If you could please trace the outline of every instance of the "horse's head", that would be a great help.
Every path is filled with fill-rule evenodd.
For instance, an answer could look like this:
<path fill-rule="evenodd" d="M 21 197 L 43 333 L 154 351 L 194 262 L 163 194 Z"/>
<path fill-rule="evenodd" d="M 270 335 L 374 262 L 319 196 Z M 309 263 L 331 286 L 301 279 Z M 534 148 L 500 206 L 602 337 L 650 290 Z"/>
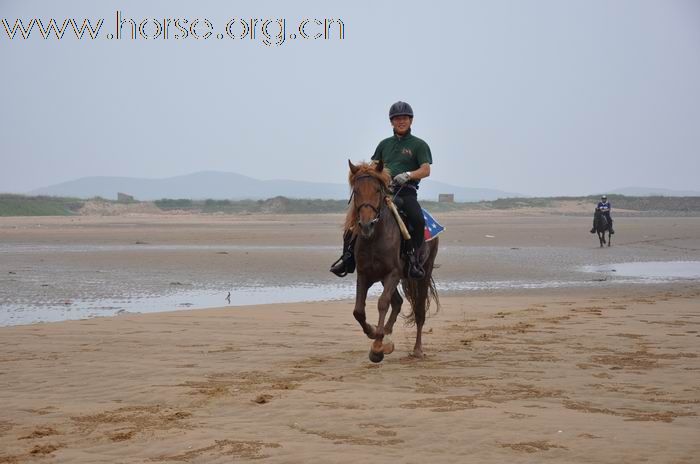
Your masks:
<path fill-rule="evenodd" d="M 359 233 L 364 238 L 371 238 L 375 227 L 379 220 L 380 214 L 391 178 L 382 161 L 375 163 L 362 163 L 356 166 L 348 159 L 350 169 L 349 182 L 352 189 L 353 206 L 354 210 L 352 227 L 359 226 Z"/>

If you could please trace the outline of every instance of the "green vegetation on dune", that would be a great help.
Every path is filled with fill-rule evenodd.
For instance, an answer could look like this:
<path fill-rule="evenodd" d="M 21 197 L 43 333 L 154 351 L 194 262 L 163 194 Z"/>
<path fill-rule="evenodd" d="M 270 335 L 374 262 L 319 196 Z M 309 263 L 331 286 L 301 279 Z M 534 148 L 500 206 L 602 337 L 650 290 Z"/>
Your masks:
<path fill-rule="evenodd" d="M 542 208 L 551 207 L 555 200 L 551 198 L 504 198 L 490 201 L 479 202 L 490 208 L 497 209 L 512 209 L 528 207 L 533 207 Z"/>
<path fill-rule="evenodd" d="M 161 199 L 154 202 L 156 206 L 160 209 L 165 211 L 169 210 L 173 210 L 190 209 L 193 207 L 193 201 L 189 199 Z"/>
<path fill-rule="evenodd" d="M 643 212 L 673 212 L 696 213 L 700 212 L 700 197 L 645 196 L 641 197 L 610 194 L 608 198 L 614 209 L 620 209 Z M 590 204 L 592 210 L 600 200 L 600 196 L 570 197 L 561 196 L 555 197 L 511 198 L 500 199 L 492 201 L 477 202 L 486 208 L 501 209 L 508 209 L 530 207 L 545 208 L 554 206 L 555 202 L 568 201 L 582 202 Z"/>
<path fill-rule="evenodd" d="M 637 211 L 667 211 L 692 213 L 693 212 L 700 212 L 700 197 L 678 197 L 656 196 L 638 197 L 618 195 L 609 195 L 609 198 L 614 208 L 627 209 Z M 591 197 L 597 202 L 599 197 Z"/>
<path fill-rule="evenodd" d="M 264 200 L 219 200 L 163 199 L 152 202 L 131 202 L 123 204 L 125 213 L 140 205 L 154 205 L 162 211 L 185 211 L 193 213 L 224 214 L 256 213 L 287 214 L 344 213 L 348 207 L 347 200 L 293 199 L 279 196 Z M 55 215 L 64 216 L 78 213 L 90 201 L 73 198 L 0 194 L 0 216 L 44 216 Z M 600 197 L 594 196 L 585 197 L 561 197 L 509 198 L 487 201 L 458 203 L 441 203 L 433 201 L 421 200 L 421 204 L 432 212 L 442 212 L 472 210 L 499 210 L 533 208 L 543 209 L 556 208 L 558 202 L 570 201 L 590 204 L 591 213 Z M 609 196 L 615 210 L 624 210 L 645 215 L 700 215 L 700 197 L 635 197 L 619 195 Z M 116 206 L 117 202 L 95 198 L 100 203 Z"/>
<path fill-rule="evenodd" d="M 212 199 L 202 200 L 174 199 L 161 199 L 154 202 L 157 207 L 165 211 L 180 210 L 205 213 L 224 213 L 228 214 L 239 213 L 322 213 L 344 212 L 347 206 L 347 201 L 339 200 L 305 199 L 292 199 L 279 196 L 264 200 L 216 200 Z"/>
<path fill-rule="evenodd" d="M 84 200 L 73 198 L 54 197 L 44 196 L 28 196 L 9 194 L 0 194 L 0 216 L 63 216 L 75 214 L 84 204 Z"/>
<path fill-rule="evenodd" d="M 308 214 L 337 213 L 344 213 L 348 207 L 348 200 L 300 199 L 292 199 L 285 197 L 280 196 L 264 200 L 216 200 L 210 199 L 199 201 L 180 199 L 162 199 L 154 202 L 157 207 L 165 211 L 180 210 L 204 213 L 222 213 L 226 214 L 245 213 Z M 432 201 L 421 201 L 422 205 L 431 211 L 445 212 L 476 208 L 484 208 L 474 203 L 440 203 Z"/>
<path fill-rule="evenodd" d="M 195 212 L 210 213 L 336 213 L 346 212 L 348 200 L 294 199 L 279 196 L 265 200 L 211 200 L 197 201 L 181 199 L 177 200 L 162 199 L 154 202 L 161 210 L 187 210 Z M 507 198 L 490 201 L 443 203 L 433 201 L 421 200 L 421 204 L 430 211 L 441 212 L 468 210 L 497 210 L 531 208 L 543 209 L 556 207 L 557 202 L 568 201 L 583 202 L 591 205 L 591 213 L 599 199 L 596 195 L 585 197 L 561 197 Z M 609 195 L 614 208 L 635 211 L 642 213 L 667 213 L 700 214 L 700 197 L 630 197 L 619 195 Z"/>

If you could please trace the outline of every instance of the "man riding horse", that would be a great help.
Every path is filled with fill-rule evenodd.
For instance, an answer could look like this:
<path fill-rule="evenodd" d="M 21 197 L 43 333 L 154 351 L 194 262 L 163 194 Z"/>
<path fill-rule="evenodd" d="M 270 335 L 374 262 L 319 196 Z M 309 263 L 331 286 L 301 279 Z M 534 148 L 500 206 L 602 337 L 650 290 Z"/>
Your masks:
<path fill-rule="evenodd" d="M 608 200 L 606 195 L 601 195 L 601 201 L 597 204 L 596 210 L 599 210 L 605 217 L 608 222 L 609 226 L 609 233 L 614 235 L 613 225 L 613 221 L 610 215 L 611 209 L 611 204 Z M 595 215 L 594 217 L 593 227 L 590 231 L 592 234 L 596 232 Z"/>
<path fill-rule="evenodd" d="M 417 257 L 417 253 L 424 241 L 425 220 L 420 206 L 417 200 L 417 192 L 420 180 L 429 176 L 432 159 L 430 148 L 426 142 L 410 133 L 414 115 L 411 106 L 407 103 L 399 101 L 390 106 L 389 117 L 395 135 L 380 141 L 371 160 L 382 161 L 392 174 L 394 193 L 412 228 L 410 229 L 411 239 L 407 252 L 409 257 L 409 277 L 419 279 L 425 277 L 425 272 Z M 330 271 L 341 277 L 355 270 L 355 262 L 353 251 L 354 237 L 352 231 L 346 230 L 344 234 L 343 255 L 331 266 Z"/>

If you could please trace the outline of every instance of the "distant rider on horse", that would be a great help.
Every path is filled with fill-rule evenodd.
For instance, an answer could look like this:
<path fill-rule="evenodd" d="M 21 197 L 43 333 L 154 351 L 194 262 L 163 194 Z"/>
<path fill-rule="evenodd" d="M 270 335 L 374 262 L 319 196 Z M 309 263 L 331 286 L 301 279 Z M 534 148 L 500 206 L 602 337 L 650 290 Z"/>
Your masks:
<path fill-rule="evenodd" d="M 608 222 L 610 234 L 614 234 L 613 225 L 613 221 L 610 215 L 611 209 L 611 204 L 608 200 L 606 195 L 602 195 L 601 200 L 597 205 L 596 209 L 601 211 L 601 212 L 606 218 Z M 595 224 L 595 215 L 594 220 L 593 227 L 589 233 L 596 233 Z"/>
<path fill-rule="evenodd" d="M 411 126 L 414 115 L 411 106 L 407 103 L 399 101 L 390 106 L 389 117 L 395 135 L 381 141 L 378 145 L 371 160 L 382 161 L 392 175 L 394 193 L 400 200 L 396 203 L 402 203 L 401 209 L 406 215 L 411 226 L 411 246 L 408 251 L 409 261 L 409 278 L 422 278 L 425 274 L 421 264 L 418 260 L 417 253 L 424 241 L 424 232 L 425 222 L 421 208 L 417 200 L 417 192 L 420 180 L 429 176 L 432 157 L 430 149 L 427 143 L 421 139 L 411 134 Z M 353 251 L 355 238 L 349 229 L 344 234 L 343 256 L 331 266 L 330 271 L 341 277 L 353 272 L 355 268 L 355 263 Z"/>

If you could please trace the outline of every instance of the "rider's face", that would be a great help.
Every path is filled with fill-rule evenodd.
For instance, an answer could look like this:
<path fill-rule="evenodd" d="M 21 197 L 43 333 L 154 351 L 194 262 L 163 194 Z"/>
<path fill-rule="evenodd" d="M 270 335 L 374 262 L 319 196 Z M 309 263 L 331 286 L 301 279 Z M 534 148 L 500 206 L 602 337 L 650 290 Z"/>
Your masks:
<path fill-rule="evenodd" d="M 391 119 L 391 123 L 394 130 L 398 135 L 403 135 L 407 133 L 411 126 L 412 122 L 412 118 L 408 116 L 396 116 Z"/>

